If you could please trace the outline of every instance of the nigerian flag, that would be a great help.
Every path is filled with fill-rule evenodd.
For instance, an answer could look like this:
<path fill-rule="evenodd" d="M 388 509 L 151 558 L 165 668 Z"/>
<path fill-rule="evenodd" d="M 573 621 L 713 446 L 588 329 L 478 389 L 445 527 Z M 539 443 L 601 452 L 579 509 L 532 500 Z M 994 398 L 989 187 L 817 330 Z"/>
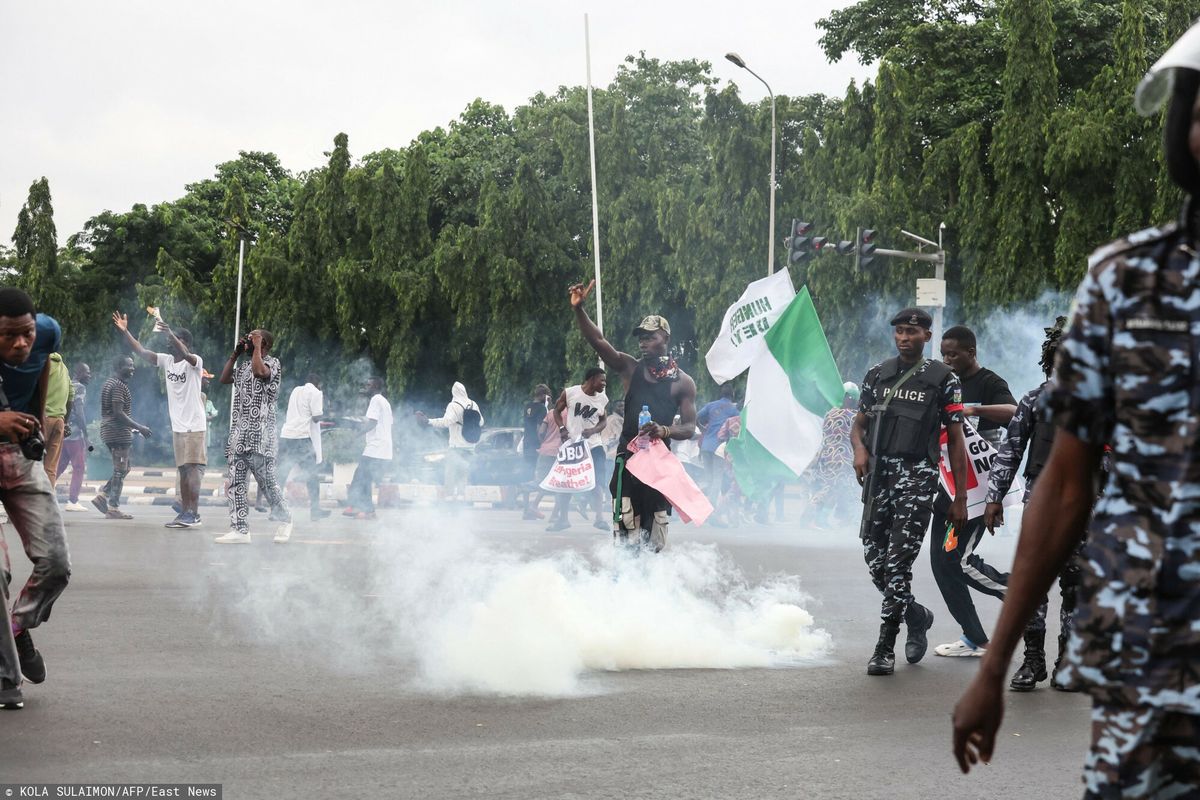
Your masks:
<path fill-rule="evenodd" d="M 733 458 L 734 474 L 743 492 L 753 498 L 762 496 L 781 480 L 794 481 L 808 466 L 821 449 L 824 414 L 841 403 L 844 396 L 843 383 L 807 288 L 803 287 L 764 336 L 767 345 L 750 366 L 740 435 L 726 445 Z"/>

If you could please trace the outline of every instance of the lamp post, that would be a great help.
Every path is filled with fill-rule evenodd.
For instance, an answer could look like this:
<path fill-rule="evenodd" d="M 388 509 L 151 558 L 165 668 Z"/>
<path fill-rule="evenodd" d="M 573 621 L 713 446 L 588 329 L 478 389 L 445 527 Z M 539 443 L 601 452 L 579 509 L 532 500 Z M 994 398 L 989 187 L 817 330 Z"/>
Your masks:
<path fill-rule="evenodd" d="M 768 242 L 768 275 L 773 274 L 775 263 L 774 258 L 775 226 L 776 150 L 776 108 L 775 99 L 771 88 L 764 79 L 748 67 L 743 59 L 737 53 L 731 52 L 726 54 L 726 59 L 740 68 L 744 69 L 761 82 L 767 90 L 771 100 L 771 158 L 769 178 L 770 184 L 769 207 Z"/>

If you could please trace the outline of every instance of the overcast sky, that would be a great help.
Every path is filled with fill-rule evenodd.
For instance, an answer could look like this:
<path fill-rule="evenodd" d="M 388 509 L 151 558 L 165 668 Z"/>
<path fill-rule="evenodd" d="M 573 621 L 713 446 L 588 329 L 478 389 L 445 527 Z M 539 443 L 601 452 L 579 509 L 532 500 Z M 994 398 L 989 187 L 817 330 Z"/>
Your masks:
<path fill-rule="evenodd" d="M 598 4 L 573 0 L 385 2 L 231 1 L 117 0 L 78 2 L 0 0 L 0 241 L 7 246 L 30 183 L 44 174 L 50 180 L 60 244 L 94 213 L 178 198 L 185 184 L 212 175 L 214 166 L 244 150 L 273 151 L 291 171 L 319 166 L 337 131 L 346 131 L 354 157 L 386 147 L 403 147 L 423 130 L 447 124 L 478 96 L 511 110 L 537 92 L 585 83 L 583 13 L 590 14 L 593 84 L 607 85 L 624 57 L 640 50 L 660 59 L 707 58 L 722 81 L 734 80 L 748 100 L 766 95 L 760 83 L 722 58 L 735 50 L 781 94 L 842 93 L 849 79 L 874 74 L 852 59 L 830 66 L 817 46 L 816 20 L 853 0 L 698 2 L 610 0 Z"/>

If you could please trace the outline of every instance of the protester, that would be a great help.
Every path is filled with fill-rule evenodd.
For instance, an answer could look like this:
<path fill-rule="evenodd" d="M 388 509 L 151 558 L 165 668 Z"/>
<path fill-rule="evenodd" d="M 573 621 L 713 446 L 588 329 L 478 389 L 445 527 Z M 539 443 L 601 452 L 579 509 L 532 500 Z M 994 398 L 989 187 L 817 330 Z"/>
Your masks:
<path fill-rule="evenodd" d="M 584 338 L 608 366 L 620 375 L 625 389 L 624 405 L 629 409 L 618 445 L 610 489 L 615 505 L 614 539 L 620 544 L 660 551 L 666 546 L 670 505 L 661 493 L 642 483 L 624 467 L 629 455 L 628 444 L 639 436 L 661 441 L 669 447 L 671 440 L 690 440 L 694 434 L 696 415 L 694 382 L 669 355 L 670 327 L 666 319 L 657 315 L 646 316 L 631 333 L 638 338 L 642 359 L 616 350 L 591 320 L 583 306 L 595 281 L 585 287 L 580 283 L 569 288 L 569 296 L 577 324 Z M 651 420 L 640 427 L 633 409 L 649 409 Z M 672 424 L 677 413 L 681 416 L 679 424 Z"/>
<path fill-rule="evenodd" d="M 1047 381 L 1029 392 L 1021 399 L 1007 429 L 1008 435 L 998 449 L 990 472 L 984 519 L 989 532 L 1003 523 L 1003 501 L 1010 489 L 1027 447 L 1029 456 L 1024 473 L 1025 483 L 1024 501 L 1028 502 L 1034 484 L 1045 465 L 1053 442 L 1055 428 L 1041 402 L 1050 384 L 1049 380 L 1066 317 L 1059 317 L 1056 326 L 1045 329 L 1047 336 L 1042 348 L 1041 362 Z M 1045 655 L 1045 626 L 1048 603 L 1044 597 L 1037 612 L 1027 625 L 1024 634 L 1025 648 L 1023 662 L 1010 681 L 1012 691 L 1030 691 L 1048 677 Z M 1065 655 L 1066 643 L 1071 627 L 1071 620 L 1076 604 L 1076 593 L 1081 566 L 1077 553 L 1058 576 L 1061 591 L 1060 630 L 1058 641 L 1058 659 L 1053 670 L 1056 674 Z M 1061 688 L 1056 680 L 1052 680 L 1052 687 Z"/>
<path fill-rule="evenodd" d="M 1139 91 L 1143 112 L 1154 113 L 1159 89 L 1171 101 L 1164 120 L 1164 160 L 1171 178 L 1189 195 L 1179 223 L 1140 232 L 1098 249 L 1076 294 L 1070 326 L 1057 352 L 1053 381 L 1043 399 L 1057 432 L 1026 509 L 1007 595 L 989 650 L 954 712 L 954 754 L 962 771 L 991 760 L 1003 712 L 1003 687 L 1011 656 L 1029 620 L 1087 532 L 1074 624 L 1059 682 L 1092 694 L 1091 748 L 1083 763 L 1086 798 L 1197 797 L 1200 790 L 1200 670 L 1195 669 L 1200 630 L 1200 531 L 1196 523 L 1199 488 L 1194 465 L 1200 445 L 1200 395 L 1196 394 L 1196 333 L 1200 328 L 1200 306 L 1196 302 L 1196 252 L 1200 242 L 1200 26 L 1194 26 L 1154 65 Z M 1109 442 L 1113 467 L 1088 524 L 1095 494 L 1094 483 Z"/>
<path fill-rule="evenodd" d="M 522 450 L 527 469 L 527 475 L 530 480 L 541 479 L 536 475 L 537 469 L 538 451 L 534 444 L 540 444 L 540 437 L 539 432 L 549 407 L 550 388 L 544 384 L 538 384 L 532 391 L 531 398 L 524 408 L 524 422 Z"/>
<path fill-rule="evenodd" d="M 267 330 L 255 329 L 239 342 L 223 367 L 219 382 L 233 386 L 234 406 L 226 452 L 230 477 L 229 489 L 231 530 L 216 539 L 217 543 L 250 544 L 248 485 L 251 474 L 262 487 L 270 504 L 270 520 L 282 523 L 276 530 L 274 541 L 283 544 L 290 539 L 293 527 L 290 511 L 276 478 L 276 407 L 282 372 L 279 360 L 269 354 L 274 342 L 272 334 Z"/>
<path fill-rule="evenodd" d="M 804 515 L 809 523 L 820 526 L 829 524 L 840 516 L 842 502 L 847 496 L 846 488 L 853 471 L 854 454 L 851 437 L 854 416 L 859 405 L 860 393 L 858 385 L 847 381 L 843 386 L 844 392 L 842 405 L 828 411 L 823 419 L 821 448 L 815 460 L 802 475 L 802 482 L 807 492 Z"/>
<path fill-rule="evenodd" d="M 590 450 L 596 485 L 591 494 L 595 508 L 594 527 L 606 531 L 610 526 L 604 508 L 604 491 L 601 485 L 602 477 L 606 475 L 606 466 L 604 450 L 599 437 L 605 423 L 605 409 L 608 404 L 605 370 L 597 367 L 587 369 L 582 384 L 564 388 L 553 409 L 554 423 L 562 441 L 585 440 Z M 561 493 L 556 497 L 555 510 L 547 531 L 560 531 L 569 528 L 568 516 L 571 494 Z"/>
<path fill-rule="evenodd" d="M 470 461 L 474 446 L 479 439 L 484 420 L 477 404 L 469 398 L 465 386 L 458 381 L 452 385 L 452 398 L 441 418 L 431 419 L 421 412 L 415 412 L 419 423 L 449 430 L 449 446 L 445 457 L 444 498 L 465 500 L 469 473 Z"/>
<path fill-rule="evenodd" d="M 906 308 L 891 319 L 898 356 L 871 367 L 862 383 L 859 409 L 852 426 L 855 473 L 860 485 L 865 485 L 863 521 L 860 534 L 871 579 L 883 597 L 879 638 L 867 666 L 868 675 L 894 674 L 894 647 L 901 621 L 907 623 L 906 660 L 914 664 L 922 659 L 927 649 L 927 632 L 933 623 L 933 612 L 916 602 L 911 591 L 912 565 L 919 553 L 929 523 L 937 490 L 941 427 L 946 429 L 954 485 L 963 487 L 968 468 L 962 428 L 961 384 L 948 365 L 923 358 L 925 344 L 931 339 L 932 318 L 920 309 Z M 961 527 L 966 518 L 966 494 L 959 492 L 946 513 L 951 524 Z"/>
<path fill-rule="evenodd" d="M 280 433 L 279 450 L 279 475 L 282 485 L 286 486 L 289 474 L 293 467 L 299 468 L 300 476 L 306 487 L 309 503 L 311 521 L 319 521 L 332 513 L 320 508 L 320 480 L 317 467 L 322 461 L 321 417 L 324 413 L 324 398 L 319 375 L 310 372 L 304 384 L 294 388 L 290 394 L 284 424 Z"/>
<path fill-rule="evenodd" d="M 192 335 L 187 329 L 174 330 L 160 321 L 155 323 L 155 331 L 166 335 L 171 354 L 148 351 L 129 330 L 127 316 L 114 311 L 112 318 L 115 326 L 124 336 L 129 347 L 147 363 L 158 368 L 165 381 L 169 416 L 171 421 L 173 447 L 178 476 L 180 511 L 165 527 L 172 528 L 196 527 L 200 525 L 199 498 L 207 456 L 205 444 L 207 422 L 201 395 L 201 386 L 204 369 L 202 357 L 192 351 Z"/>
<path fill-rule="evenodd" d="M 557 454 L 563 441 L 552 409 L 546 412 L 538 429 L 539 445 L 537 449 L 537 460 L 533 480 L 522 519 L 531 520 L 544 519 L 544 514 L 538 509 L 546 492 L 539 487 L 555 464 Z"/>
<path fill-rule="evenodd" d="M 970 594 L 970 589 L 1004 600 L 1008 575 L 987 564 L 976 551 L 986 530 L 982 514 L 949 531 L 946 511 L 951 503 L 946 491 L 939 491 L 933 516 L 930 552 L 931 568 L 948 610 L 962 630 L 961 638 L 953 642 L 938 645 L 933 649 L 936 655 L 946 657 L 980 657 L 989 642 Z M 968 328 L 960 325 L 949 328 L 943 335 L 941 345 L 942 359 L 958 377 L 962 390 L 963 414 L 981 435 L 995 446 L 999 444 L 1004 430 L 1016 409 L 1016 403 L 1004 378 L 978 364 L 976 335 Z"/>
<path fill-rule="evenodd" d="M 92 449 L 89 439 L 85 406 L 87 393 L 86 389 L 91 379 L 91 367 L 82 361 L 75 366 L 72 388 L 72 398 L 67 420 L 67 430 L 63 444 L 63 454 L 66 459 L 60 459 L 58 470 L 58 477 L 62 476 L 69 467 L 72 471 L 67 504 L 63 510 L 70 512 L 84 512 L 88 509 L 79 502 L 79 495 L 85 478 L 87 453 Z"/>
<path fill-rule="evenodd" d="M 52 488 L 56 486 L 60 457 L 62 452 L 68 413 L 74 399 L 72 383 L 67 369 L 59 353 L 52 353 L 49 358 L 49 364 L 44 415 L 45 456 L 43 465 Z"/>
<path fill-rule="evenodd" d="M 704 405 L 697 414 L 697 424 L 703 434 L 700 444 L 701 459 L 705 474 L 705 489 L 714 496 L 719 490 L 723 475 L 722 465 L 714 453 L 718 446 L 717 435 L 721 427 L 728 418 L 740 413 L 737 405 L 734 401 L 734 388 L 732 383 L 726 383 L 720 387 L 718 399 Z"/>
<path fill-rule="evenodd" d="M 371 377 L 367 382 L 362 393 L 369 398 L 363 429 L 365 441 L 364 448 L 350 485 L 348 495 L 348 505 L 342 514 L 365 520 L 375 519 L 375 506 L 372 494 L 374 485 L 379 483 L 384 470 L 393 458 L 392 424 L 393 420 L 391 405 L 382 393 L 383 379 L 378 377 Z"/>
<path fill-rule="evenodd" d="M 44 446 L 40 421 L 44 413 L 49 356 L 58 350 L 62 336 L 58 321 L 36 311 L 31 297 L 19 288 L 0 288 L 0 408 L 0 463 L 4 464 L 0 500 L 33 566 L 30 575 L 9 611 L 9 586 L 12 576 L 7 547 L 0 541 L 3 560 L 0 564 L 0 602 L 5 610 L 0 622 L 0 708 L 14 709 L 23 707 L 22 679 L 38 685 L 45 680 L 47 672 L 43 656 L 34 645 L 30 631 L 49 618 L 54 603 L 68 585 L 71 569 L 62 517 L 49 480 L 39 460 Z"/>
<path fill-rule="evenodd" d="M 92 504 L 109 519 L 127 520 L 133 517 L 119 510 L 124 479 L 128 472 L 134 430 L 147 439 L 153 435 L 150 428 L 132 420 L 132 398 L 128 383 L 136 371 L 132 358 L 128 356 L 118 356 L 114 362 L 114 375 L 102 386 L 100 398 L 101 426 L 101 439 L 109 450 L 112 462 L 112 475 L 92 500 Z"/>

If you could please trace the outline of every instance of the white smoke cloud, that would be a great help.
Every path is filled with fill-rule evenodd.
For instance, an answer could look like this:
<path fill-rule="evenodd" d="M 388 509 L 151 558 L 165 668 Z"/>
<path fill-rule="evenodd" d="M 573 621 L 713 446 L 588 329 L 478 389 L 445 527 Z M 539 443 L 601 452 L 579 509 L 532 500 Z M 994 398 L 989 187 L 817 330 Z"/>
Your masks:
<path fill-rule="evenodd" d="M 323 660 L 339 671 L 376 671 L 400 661 L 416 667 L 408 688 L 436 693 L 529 696 L 568 696 L 582 693 L 585 677 L 596 672 L 643 669 L 774 667 L 817 663 L 829 650 L 832 642 L 801 604 L 809 602 L 795 578 L 780 577 L 752 585 L 715 545 L 676 543 L 659 555 L 633 556 L 602 543 L 586 554 L 571 550 L 536 557 L 498 549 L 463 529 L 461 520 L 434 519 L 427 513 L 404 514 L 399 525 L 368 538 L 353 558 L 352 569 L 366 569 L 362 580 L 331 563 L 328 549 L 293 542 L 285 549 L 240 548 L 225 554 L 200 591 L 224 636 L 246 636 Z"/>

